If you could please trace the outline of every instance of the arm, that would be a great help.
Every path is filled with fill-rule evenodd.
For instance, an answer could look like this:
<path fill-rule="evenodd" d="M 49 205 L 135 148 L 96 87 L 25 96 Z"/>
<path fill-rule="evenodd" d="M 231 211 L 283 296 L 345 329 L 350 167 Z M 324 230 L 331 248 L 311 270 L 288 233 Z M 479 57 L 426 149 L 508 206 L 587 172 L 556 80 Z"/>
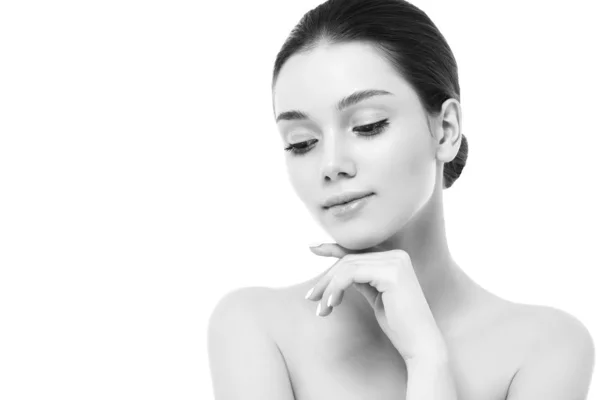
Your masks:
<path fill-rule="evenodd" d="M 285 363 L 276 343 L 269 336 L 257 310 L 264 309 L 262 305 L 267 298 L 268 289 L 252 287 L 240 289 L 229 293 L 220 300 L 210 316 L 208 328 L 208 349 L 214 396 L 215 400 L 294 400 L 293 390 L 290 382 Z"/>
<path fill-rule="evenodd" d="M 406 361 L 407 371 L 407 385 L 406 400 L 457 400 L 458 398 L 454 377 L 451 370 L 445 346 L 442 343 L 441 350 L 432 352 L 432 356 L 418 357 Z"/>
<path fill-rule="evenodd" d="M 528 400 L 533 399 L 556 400 L 586 400 L 594 365 L 594 346 L 592 338 L 584 325 L 571 315 L 558 309 L 551 309 L 551 314 L 545 326 L 546 332 L 540 332 L 540 338 L 515 375 L 508 390 L 507 400 Z"/>

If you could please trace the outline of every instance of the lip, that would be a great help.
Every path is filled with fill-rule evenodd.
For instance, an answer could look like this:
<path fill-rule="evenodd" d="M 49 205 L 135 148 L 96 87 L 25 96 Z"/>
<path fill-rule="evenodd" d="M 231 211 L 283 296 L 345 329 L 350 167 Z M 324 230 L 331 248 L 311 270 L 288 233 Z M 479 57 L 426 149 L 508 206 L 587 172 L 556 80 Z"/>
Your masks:
<path fill-rule="evenodd" d="M 337 195 L 331 197 L 323 204 L 323 208 L 327 210 L 328 209 L 335 206 L 343 205 L 344 203 L 348 203 L 354 200 L 362 198 L 369 195 L 374 194 L 373 192 L 369 192 L 365 191 L 366 192 L 348 192 Z"/>
<path fill-rule="evenodd" d="M 326 211 L 330 213 L 335 217 L 340 218 L 348 218 L 356 214 L 360 210 L 364 208 L 374 194 L 371 194 L 355 199 L 347 203 L 333 206 L 329 207 Z"/>

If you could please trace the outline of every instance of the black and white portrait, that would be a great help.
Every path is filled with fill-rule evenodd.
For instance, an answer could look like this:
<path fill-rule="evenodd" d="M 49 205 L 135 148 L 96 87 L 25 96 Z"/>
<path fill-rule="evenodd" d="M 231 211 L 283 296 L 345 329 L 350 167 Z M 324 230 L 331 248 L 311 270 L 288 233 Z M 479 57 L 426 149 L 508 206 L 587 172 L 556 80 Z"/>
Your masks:
<path fill-rule="evenodd" d="M 597 153 L 600 148 L 598 12 L 594 2 L 423 0 L 133 1 L 79 2 L 6 1 L 0 4 L 0 399 L 430 400 L 583 400 L 600 398 L 600 386 L 595 366 L 600 330 L 597 283 L 600 204 Z"/>

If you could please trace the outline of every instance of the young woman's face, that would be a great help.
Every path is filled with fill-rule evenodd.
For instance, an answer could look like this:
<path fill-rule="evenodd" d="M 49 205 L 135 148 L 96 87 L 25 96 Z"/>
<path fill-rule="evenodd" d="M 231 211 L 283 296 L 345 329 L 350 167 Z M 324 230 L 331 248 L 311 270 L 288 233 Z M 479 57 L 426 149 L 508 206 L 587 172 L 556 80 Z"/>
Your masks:
<path fill-rule="evenodd" d="M 379 244 L 401 229 L 429 199 L 434 190 L 436 178 L 436 151 L 435 140 L 428 129 L 427 116 L 415 92 L 408 84 L 373 47 L 364 43 L 355 42 L 319 47 L 307 53 L 294 55 L 284 64 L 276 83 L 273 94 L 275 116 L 285 113 L 277 124 L 285 148 L 293 146 L 286 154 L 286 163 L 290 179 L 296 193 L 327 232 L 341 245 L 350 249 L 365 249 Z M 339 216 L 331 209 L 324 209 L 323 204 L 332 196 L 349 192 L 374 192 L 359 209 Z M 340 111 L 337 107 L 339 100 L 356 92 L 365 90 L 387 91 L 391 94 L 369 97 Z M 293 113 L 287 113 L 293 110 L 305 114 Z"/>

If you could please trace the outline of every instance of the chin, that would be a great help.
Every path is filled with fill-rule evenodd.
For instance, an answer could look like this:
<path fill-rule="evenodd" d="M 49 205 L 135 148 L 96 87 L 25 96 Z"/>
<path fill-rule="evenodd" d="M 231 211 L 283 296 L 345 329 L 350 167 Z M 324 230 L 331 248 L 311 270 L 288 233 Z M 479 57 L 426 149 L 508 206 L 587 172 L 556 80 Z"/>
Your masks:
<path fill-rule="evenodd" d="M 341 228 L 341 232 L 330 232 L 330 234 L 337 244 L 347 249 L 360 251 L 375 247 L 383 241 L 383 238 L 379 235 L 375 233 L 369 233 L 364 230 L 354 230 Z"/>

